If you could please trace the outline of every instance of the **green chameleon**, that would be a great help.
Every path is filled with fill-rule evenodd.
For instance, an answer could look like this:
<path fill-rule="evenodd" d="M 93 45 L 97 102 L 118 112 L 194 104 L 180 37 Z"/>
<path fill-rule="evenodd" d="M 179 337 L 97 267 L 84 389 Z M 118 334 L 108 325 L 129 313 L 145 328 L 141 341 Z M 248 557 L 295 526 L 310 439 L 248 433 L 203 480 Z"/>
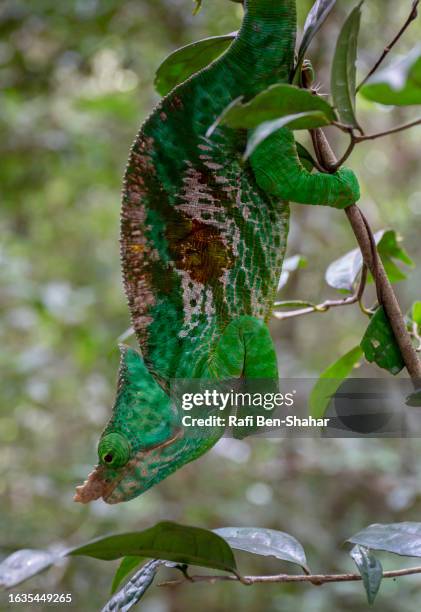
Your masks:
<path fill-rule="evenodd" d="M 343 168 L 334 174 L 310 173 L 300 164 L 292 131 L 283 128 L 265 140 L 245 164 L 242 160 L 247 138 L 246 131 L 219 126 L 210 138 L 205 137 L 208 129 L 225 108 L 237 97 L 251 98 L 274 83 L 290 82 L 294 66 L 296 27 L 296 0 L 245 0 L 245 16 L 238 35 L 224 55 L 180 85 L 162 100 L 143 124 L 131 150 L 125 177 L 121 221 L 121 256 L 126 293 L 141 353 L 122 346 L 117 396 L 111 420 L 102 435 L 98 448 L 99 464 L 76 493 L 75 500 L 85 503 L 101 497 L 110 504 L 132 499 L 210 449 L 223 433 L 220 428 L 210 429 L 205 436 L 186 436 L 168 394 L 173 379 L 278 378 L 276 355 L 267 325 L 272 309 L 285 251 L 289 226 L 289 201 L 343 208 L 359 199 L 358 181 L 352 171 Z"/>

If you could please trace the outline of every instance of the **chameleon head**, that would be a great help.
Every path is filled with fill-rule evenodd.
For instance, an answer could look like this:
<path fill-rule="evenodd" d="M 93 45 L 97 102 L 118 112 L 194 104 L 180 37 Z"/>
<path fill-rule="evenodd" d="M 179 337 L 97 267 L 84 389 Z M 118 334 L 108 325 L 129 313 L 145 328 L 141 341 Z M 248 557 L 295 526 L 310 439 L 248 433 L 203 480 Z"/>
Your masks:
<path fill-rule="evenodd" d="M 83 485 L 77 487 L 74 501 L 85 503 L 101 498 L 106 502 L 112 504 L 132 499 L 160 481 L 190 459 L 176 410 L 172 405 L 169 397 L 147 370 L 139 353 L 128 347 L 122 345 L 118 389 L 113 414 L 98 444 L 98 463 Z"/>

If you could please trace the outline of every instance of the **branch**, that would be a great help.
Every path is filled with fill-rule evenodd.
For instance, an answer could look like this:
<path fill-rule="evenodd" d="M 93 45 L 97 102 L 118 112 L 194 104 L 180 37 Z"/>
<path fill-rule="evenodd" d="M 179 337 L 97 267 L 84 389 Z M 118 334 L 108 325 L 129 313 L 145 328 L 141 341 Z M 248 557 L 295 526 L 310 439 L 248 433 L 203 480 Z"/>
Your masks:
<path fill-rule="evenodd" d="M 402 131 L 421 124 L 421 117 L 413 121 L 391 129 L 383 132 L 377 133 L 370 135 L 363 135 L 357 136 L 353 134 L 351 135 L 352 141 L 355 144 L 368 140 L 372 140 Z"/>
<path fill-rule="evenodd" d="M 383 305 L 402 355 L 403 360 L 410 376 L 416 387 L 421 379 L 421 363 L 413 346 L 411 338 L 406 326 L 400 307 L 379 255 L 371 229 L 366 219 L 356 204 L 344 209 L 351 225 L 361 250 L 365 264 L 372 274 L 375 281 L 379 303 Z M 312 130 L 312 138 L 317 144 L 316 153 L 320 156 L 319 161 L 328 169 L 336 166 L 337 161 L 322 129 Z"/>
<path fill-rule="evenodd" d="M 304 574 L 294 575 L 285 574 L 262 576 L 246 576 L 242 578 L 241 583 L 249 585 L 260 583 L 311 583 L 318 586 L 325 583 L 339 582 L 362 581 L 361 575 L 357 573 L 344 573 L 342 574 L 312 574 L 308 575 Z M 240 581 L 240 577 L 229 575 L 190 575 L 188 578 L 165 581 L 158 584 L 161 587 L 171 587 L 178 586 L 187 582 L 201 582 L 214 583 L 218 581 Z M 397 570 L 383 571 L 383 578 L 394 578 L 407 575 L 421 574 L 421 566 L 416 567 Z"/>
<path fill-rule="evenodd" d="M 367 266 L 364 264 L 362 269 L 361 278 L 358 289 L 353 295 L 341 300 L 327 300 L 319 304 L 309 304 L 308 307 L 287 312 L 283 312 L 277 311 L 273 312 L 273 316 L 279 320 L 282 320 L 305 315 L 317 312 L 319 313 L 326 312 L 332 308 L 345 306 L 354 304 L 360 301 L 363 295 L 366 284 L 367 276 Z M 275 302 L 275 306 L 280 305 Z"/>
<path fill-rule="evenodd" d="M 402 36 L 411 23 L 417 18 L 418 13 L 417 8 L 420 0 L 413 0 L 411 11 L 407 19 L 404 24 L 390 44 L 385 47 L 380 57 L 366 76 L 359 84 L 356 89 L 357 93 L 364 83 L 376 72 L 379 67 L 391 50 L 399 40 Z"/>

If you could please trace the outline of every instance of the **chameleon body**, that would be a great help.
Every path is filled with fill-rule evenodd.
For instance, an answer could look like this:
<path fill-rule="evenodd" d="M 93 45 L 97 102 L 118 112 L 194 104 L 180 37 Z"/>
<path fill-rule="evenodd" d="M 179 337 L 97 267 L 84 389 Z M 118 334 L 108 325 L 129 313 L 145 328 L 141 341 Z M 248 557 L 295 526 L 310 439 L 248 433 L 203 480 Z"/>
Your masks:
<path fill-rule="evenodd" d="M 209 429 L 207 437 L 186 437 L 168 395 L 171 380 L 178 378 L 278 378 L 275 352 L 267 327 L 279 279 L 288 236 L 289 201 L 342 208 L 355 202 L 359 196 L 358 182 L 350 170 L 340 170 L 334 175 L 308 173 L 299 162 L 292 132 L 283 128 L 261 144 L 246 164 L 242 160 L 248 133 L 219 126 L 210 138 L 205 137 L 208 129 L 225 108 L 237 97 L 251 98 L 274 83 L 289 82 L 293 68 L 296 30 L 296 0 L 246 0 L 243 24 L 234 42 L 223 56 L 173 90 L 156 108 L 143 124 L 131 150 L 124 183 L 121 223 L 121 252 L 124 281 L 133 323 L 142 354 L 123 346 L 117 397 L 112 417 L 99 443 L 99 464 L 77 492 L 75 500 L 85 502 L 101 497 L 110 504 L 132 499 L 208 449 L 221 437 L 221 429 Z"/>

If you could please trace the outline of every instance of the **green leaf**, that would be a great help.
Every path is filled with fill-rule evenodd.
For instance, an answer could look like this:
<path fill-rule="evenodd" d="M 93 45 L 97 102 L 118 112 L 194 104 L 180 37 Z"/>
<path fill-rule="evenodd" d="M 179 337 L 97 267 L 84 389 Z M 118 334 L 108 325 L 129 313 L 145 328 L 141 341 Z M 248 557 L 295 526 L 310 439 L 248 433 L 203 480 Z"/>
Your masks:
<path fill-rule="evenodd" d="M 209 129 L 207 133 L 208 138 L 220 123 L 235 129 L 250 129 L 259 127 L 264 122 L 275 120 L 295 114 L 310 112 L 316 112 L 321 118 L 321 123 L 316 122 L 316 127 L 332 123 L 336 118 L 335 111 L 326 101 L 306 90 L 287 84 L 278 84 L 272 86 L 260 93 L 247 103 L 242 104 L 242 98 L 238 98 L 231 103 Z M 313 125 L 307 121 L 300 127 L 290 129 L 307 129 L 307 125 Z"/>
<path fill-rule="evenodd" d="M 400 238 L 394 230 L 387 230 L 383 229 L 375 233 L 374 238 L 381 258 L 390 281 L 393 283 L 407 278 L 405 274 L 394 264 L 393 259 L 397 259 L 408 265 L 413 265 L 412 260 L 406 252 L 400 245 Z M 363 261 L 361 253 L 359 249 L 354 249 L 329 265 L 325 275 L 325 279 L 328 285 L 334 288 L 341 290 L 352 291 L 356 281 L 362 269 Z M 372 282 L 371 276 L 368 282 Z"/>
<path fill-rule="evenodd" d="M 69 555 L 83 555 L 105 560 L 112 560 L 127 556 L 139 556 L 156 558 L 228 571 L 235 571 L 236 565 L 232 550 L 224 540 L 209 530 L 177 524 L 172 522 L 165 521 L 143 531 L 126 533 L 100 538 L 70 551 Z"/>
<path fill-rule="evenodd" d="M 307 261 L 306 257 L 298 254 L 285 259 L 283 263 L 282 271 L 278 285 L 278 291 L 282 289 L 287 283 L 291 273 L 299 269 L 305 268 L 307 265 Z"/>
<path fill-rule="evenodd" d="M 300 70 L 307 50 L 315 36 L 329 15 L 334 6 L 335 6 L 336 0 L 317 0 L 308 14 L 305 22 L 302 40 L 299 48 L 297 62 L 295 71 L 296 73 Z"/>
<path fill-rule="evenodd" d="M 125 556 L 122 560 L 114 576 L 111 589 L 111 594 L 114 594 L 117 589 L 126 576 L 139 566 L 143 558 L 139 556 Z"/>
<path fill-rule="evenodd" d="M 327 368 L 321 375 L 312 390 L 309 398 L 310 414 L 315 418 L 322 418 L 324 415 L 333 395 L 334 395 L 344 379 L 348 377 L 352 370 L 360 360 L 363 354 L 361 348 L 358 346 L 351 350 Z"/>
<path fill-rule="evenodd" d="M 333 100 L 341 121 L 345 124 L 355 128 L 360 128 L 355 113 L 356 73 L 356 62 L 359 28 L 360 30 L 361 8 L 361 2 L 350 14 L 343 26 L 338 38 L 331 71 L 331 87 Z"/>
<path fill-rule="evenodd" d="M 121 611 L 127 612 L 137 604 L 152 584 L 158 570 L 163 563 L 163 561 L 155 559 L 148 562 L 125 584 L 121 590 L 111 598 L 101 612 L 112 612 Z"/>
<path fill-rule="evenodd" d="M 417 301 L 412 305 L 411 314 L 412 321 L 419 327 L 421 328 L 421 301 Z"/>
<path fill-rule="evenodd" d="M 403 106 L 421 104 L 421 45 L 419 44 L 405 57 L 401 58 L 382 70 L 376 73 L 361 87 L 360 92 L 366 99 L 382 104 Z"/>
<path fill-rule="evenodd" d="M 381 232 L 377 232 L 375 236 L 377 238 L 378 246 L 378 250 L 383 259 L 386 258 L 397 259 L 409 266 L 413 266 L 414 264 L 412 260 L 404 249 L 400 246 L 401 239 L 397 233 L 393 230 L 382 230 Z"/>
<path fill-rule="evenodd" d="M 223 53 L 230 45 L 236 36 L 235 32 L 227 35 L 211 37 L 192 43 L 177 50 L 168 56 L 159 67 L 156 74 L 154 83 L 156 91 L 163 96 L 167 95 L 176 86 L 204 68 Z"/>
<path fill-rule="evenodd" d="M 406 399 L 406 405 L 410 407 L 421 407 L 421 389 L 419 389 L 409 395 Z"/>
<path fill-rule="evenodd" d="M 308 172 L 312 172 L 315 167 L 316 167 L 316 163 L 313 157 L 309 151 L 300 143 L 296 142 L 296 146 L 298 155 L 301 163 Z"/>
<path fill-rule="evenodd" d="M 232 548 L 263 556 L 270 556 L 299 565 L 307 572 L 309 572 L 305 552 L 301 544 L 292 536 L 286 533 L 276 530 L 261 528 L 257 528 L 225 527 L 213 531 L 224 538 Z"/>
<path fill-rule="evenodd" d="M 421 522 L 398 522 L 400 523 L 382 524 L 372 524 L 347 540 L 352 543 L 361 545 L 374 550 L 381 550 L 397 554 L 402 556 L 417 557 L 421 557 Z"/>
<path fill-rule="evenodd" d="M 243 157 L 244 160 L 248 159 L 259 145 L 271 135 L 279 130 L 280 128 L 287 127 L 291 130 L 312 129 L 326 125 L 329 123 L 324 114 L 319 111 L 313 112 L 306 112 L 285 116 L 272 121 L 267 121 L 261 124 L 255 129 L 251 133 L 248 139 L 247 147 Z"/>
<path fill-rule="evenodd" d="M 15 552 L 9 556 L 0 563 L 0 587 L 11 588 L 40 573 L 61 559 L 62 555 L 42 550 L 27 549 L 23 549 Z"/>
<path fill-rule="evenodd" d="M 363 580 L 363 582 L 366 592 L 369 606 L 373 604 L 378 593 L 383 576 L 383 569 L 381 563 L 373 554 L 370 550 L 363 546 L 356 544 L 350 552 L 350 555 L 354 561 Z"/>
<path fill-rule="evenodd" d="M 402 370 L 405 365 L 398 345 L 386 314 L 382 306 L 376 310 L 372 317 L 360 345 L 364 352 L 365 357 L 367 361 L 376 363 L 380 367 L 387 370 L 394 375 L 398 374 Z"/>

